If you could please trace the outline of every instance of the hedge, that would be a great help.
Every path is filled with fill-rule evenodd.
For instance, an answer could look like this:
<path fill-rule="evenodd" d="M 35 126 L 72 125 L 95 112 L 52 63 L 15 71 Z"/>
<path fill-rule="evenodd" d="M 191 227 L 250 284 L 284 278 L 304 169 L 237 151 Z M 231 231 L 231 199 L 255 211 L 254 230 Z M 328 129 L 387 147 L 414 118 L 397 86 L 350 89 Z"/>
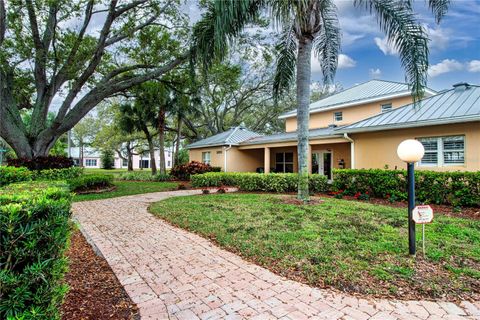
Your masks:
<path fill-rule="evenodd" d="M 428 204 L 446 204 L 454 206 L 465 206 L 476 207 L 480 206 L 480 172 L 439 172 L 419 170 L 415 171 L 416 191 L 416 198 L 418 202 Z M 407 200 L 407 173 L 403 170 L 357 169 L 339 169 L 334 171 L 334 177 L 332 187 L 333 191 L 341 191 L 347 195 L 353 195 L 357 193 L 367 193 L 371 196 L 379 198 L 389 198 L 393 200 Z"/>
<path fill-rule="evenodd" d="M 191 176 L 199 174 L 203 174 L 209 172 L 220 172 L 222 168 L 218 167 L 213 167 L 208 164 L 206 164 L 196 161 L 190 161 L 192 162 L 182 165 L 177 165 L 172 168 L 170 174 L 180 180 L 189 180 Z"/>
<path fill-rule="evenodd" d="M 48 169 L 44 170 L 32 171 L 24 167 L 0 166 L 0 187 L 12 183 L 35 180 L 68 180 L 76 178 L 83 174 L 83 168 L 73 167 L 61 169 Z"/>
<path fill-rule="evenodd" d="M 197 187 L 235 186 L 244 191 L 253 191 L 276 192 L 280 193 L 285 192 L 292 192 L 297 191 L 298 179 L 298 175 L 293 173 L 273 173 L 269 174 L 251 173 L 240 173 L 210 172 L 205 174 L 193 175 L 191 179 L 192 186 Z M 322 175 L 315 174 L 311 175 L 309 180 L 311 192 L 326 192 L 328 189 L 328 185 L 326 177 Z"/>
<path fill-rule="evenodd" d="M 154 175 L 151 174 L 151 172 L 140 172 L 136 171 L 138 172 L 129 172 L 123 173 L 115 177 L 119 180 L 136 181 L 169 181 L 173 179 L 174 177 L 168 174 L 164 174 L 158 173 Z"/>
<path fill-rule="evenodd" d="M 59 169 L 68 168 L 74 166 L 74 162 L 72 158 L 70 158 L 63 156 L 56 156 L 50 155 L 48 156 L 39 156 L 32 158 L 17 158 L 6 160 L 9 166 L 21 167 L 25 167 L 31 170 Z"/>
<path fill-rule="evenodd" d="M 12 184 L 0 190 L 0 256 L 0 319 L 60 319 L 59 309 L 67 289 L 63 279 L 67 266 L 65 254 L 70 235 L 70 228 L 69 224 L 70 212 L 71 194 L 66 188 L 59 186 L 52 186 L 46 183 L 29 183 Z"/>
<path fill-rule="evenodd" d="M 69 180 L 68 183 L 71 191 L 83 191 L 101 188 L 105 188 L 113 186 L 113 175 L 103 174 L 92 174 L 88 175 L 83 175 L 77 178 Z"/>

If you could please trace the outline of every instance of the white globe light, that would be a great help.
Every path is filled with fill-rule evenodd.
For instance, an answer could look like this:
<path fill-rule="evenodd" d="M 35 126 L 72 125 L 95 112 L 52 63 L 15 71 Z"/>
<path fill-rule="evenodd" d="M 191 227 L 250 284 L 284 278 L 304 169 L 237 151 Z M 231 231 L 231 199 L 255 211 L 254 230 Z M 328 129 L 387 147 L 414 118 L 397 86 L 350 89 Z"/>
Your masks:
<path fill-rule="evenodd" d="M 417 140 L 413 139 L 409 139 L 402 141 L 399 145 L 397 149 L 397 154 L 399 158 L 403 161 L 408 163 L 412 163 L 420 161 L 423 157 L 425 152 L 423 145 Z"/>

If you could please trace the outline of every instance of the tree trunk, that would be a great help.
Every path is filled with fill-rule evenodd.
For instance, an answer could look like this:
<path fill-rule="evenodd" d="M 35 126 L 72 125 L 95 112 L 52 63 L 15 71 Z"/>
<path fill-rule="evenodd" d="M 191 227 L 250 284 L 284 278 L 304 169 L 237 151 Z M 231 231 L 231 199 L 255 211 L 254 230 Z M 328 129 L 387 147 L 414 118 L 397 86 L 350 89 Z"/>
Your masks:
<path fill-rule="evenodd" d="M 130 142 L 127 142 L 127 171 L 133 171 L 133 154 L 132 149 L 130 145 Z"/>
<path fill-rule="evenodd" d="M 84 167 L 84 163 L 83 158 L 84 160 L 84 145 L 82 141 L 80 141 L 79 144 L 79 165 L 80 167 Z"/>
<path fill-rule="evenodd" d="M 157 172 L 156 164 L 155 159 L 153 139 L 149 133 L 145 132 L 148 143 L 149 149 L 150 159 L 150 163 L 152 175 L 155 175 Z"/>
<path fill-rule="evenodd" d="M 173 163 L 176 164 L 178 160 L 179 154 L 180 145 L 181 141 L 181 133 L 183 121 L 182 117 L 179 116 L 177 122 L 177 139 L 175 147 L 175 155 L 173 159 Z"/>
<path fill-rule="evenodd" d="M 165 156 L 165 110 L 160 106 L 158 118 L 158 122 L 159 142 L 160 163 L 159 165 L 161 175 L 166 173 Z"/>
<path fill-rule="evenodd" d="M 298 147 L 298 172 L 299 176 L 298 187 L 298 198 L 305 202 L 309 201 L 308 157 L 309 133 L 309 110 L 310 92 L 311 70 L 311 62 L 312 40 L 306 37 L 300 37 L 299 42 L 297 60 L 297 77 L 296 81 L 297 105 L 297 125 Z"/>

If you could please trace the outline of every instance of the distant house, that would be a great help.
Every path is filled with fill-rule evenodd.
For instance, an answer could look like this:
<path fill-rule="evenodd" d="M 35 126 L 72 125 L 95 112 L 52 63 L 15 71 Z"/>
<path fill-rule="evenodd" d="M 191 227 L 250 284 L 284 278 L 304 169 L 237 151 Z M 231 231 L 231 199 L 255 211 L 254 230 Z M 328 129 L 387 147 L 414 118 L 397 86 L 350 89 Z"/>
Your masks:
<path fill-rule="evenodd" d="M 396 148 L 401 141 L 408 138 L 418 139 L 424 145 L 426 152 L 421 162 L 417 164 L 419 169 L 476 171 L 480 169 L 480 86 L 463 83 L 454 85 L 452 89 L 438 93 L 427 88 L 425 97 L 420 103 L 414 104 L 407 84 L 380 80 L 371 80 L 322 99 L 310 105 L 309 171 L 331 177 L 333 168 L 404 168 L 405 166 L 396 156 Z M 236 127 L 214 136 L 196 142 L 189 145 L 190 160 L 195 160 L 222 167 L 224 171 L 255 172 L 297 172 L 297 156 L 296 109 L 279 116 L 286 121 L 286 132 L 272 135 L 260 135 L 243 127 Z"/>
<path fill-rule="evenodd" d="M 83 151 L 83 166 L 87 168 L 101 168 L 101 152 L 98 150 L 93 148 L 85 147 Z M 151 167 L 150 156 L 148 152 L 141 155 L 133 155 L 133 169 L 146 169 Z M 114 166 L 115 168 L 119 169 L 128 167 L 128 163 L 127 160 L 120 158 L 115 152 L 114 159 L 115 157 Z M 71 150 L 71 156 L 78 167 L 80 164 L 80 148 L 74 146 Z M 168 149 L 165 152 L 166 169 L 170 169 L 172 166 L 172 150 Z M 157 167 L 158 168 L 160 161 L 160 155 L 159 150 L 155 150 L 155 159 Z"/>

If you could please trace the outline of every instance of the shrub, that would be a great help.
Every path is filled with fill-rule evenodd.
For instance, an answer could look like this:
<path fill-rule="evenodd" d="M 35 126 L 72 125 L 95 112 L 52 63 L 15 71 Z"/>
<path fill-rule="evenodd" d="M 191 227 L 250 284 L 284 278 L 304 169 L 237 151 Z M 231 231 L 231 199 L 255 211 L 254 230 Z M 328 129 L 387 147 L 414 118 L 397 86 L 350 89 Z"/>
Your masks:
<path fill-rule="evenodd" d="M 222 187 L 219 187 L 217 191 L 217 193 L 221 194 L 225 194 L 226 193 L 226 189 Z"/>
<path fill-rule="evenodd" d="M 153 175 L 149 172 L 128 172 L 118 175 L 117 178 L 118 180 L 139 181 L 170 181 L 174 178 L 169 174 L 164 174 L 158 173 L 154 175 Z"/>
<path fill-rule="evenodd" d="M 95 189 L 106 188 L 113 186 L 113 176 L 104 174 L 92 174 L 90 175 L 84 175 L 69 181 L 68 182 L 71 191 L 86 191 Z"/>
<path fill-rule="evenodd" d="M 0 187 L 12 183 L 32 180 L 33 178 L 32 172 L 26 168 L 22 167 L 16 168 L 18 167 L 6 166 L 0 166 Z"/>
<path fill-rule="evenodd" d="M 231 186 L 235 186 L 244 191 L 248 191 L 283 192 L 293 192 L 297 190 L 298 179 L 298 175 L 292 173 L 288 174 L 278 174 L 274 173 L 268 174 L 246 173 L 219 173 L 211 172 L 203 174 L 192 176 L 191 181 L 193 187 L 208 187 Z M 322 175 L 315 174 L 310 176 L 309 182 L 310 188 L 313 192 L 326 192 L 328 188 L 327 178 Z"/>
<path fill-rule="evenodd" d="M 447 204 L 455 206 L 480 206 L 480 172 L 440 172 L 417 170 L 415 174 L 416 188 L 416 199 L 422 203 Z M 346 195 L 355 195 L 356 193 L 367 194 L 373 197 L 389 199 L 390 201 L 407 199 L 407 186 L 406 171 L 402 170 L 359 169 L 344 169 L 340 170 L 334 170 L 334 176 L 332 190 L 343 190 Z"/>
<path fill-rule="evenodd" d="M 203 189 L 202 192 L 202 194 L 209 194 L 210 192 L 210 190 L 208 189 Z"/>
<path fill-rule="evenodd" d="M 195 161 L 191 161 L 190 163 L 183 165 L 177 165 L 172 168 L 170 173 L 175 177 L 180 180 L 189 180 L 192 175 L 202 174 L 209 172 L 220 172 L 222 168 L 218 167 L 213 167 L 208 164 L 203 163 Z"/>
<path fill-rule="evenodd" d="M 79 177 L 84 173 L 84 169 L 79 167 L 69 167 L 71 168 L 57 169 L 48 169 L 36 171 L 33 171 L 33 176 L 35 180 L 68 180 L 73 179 Z"/>
<path fill-rule="evenodd" d="M 103 151 L 102 149 L 101 155 L 100 162 L 101 160 L 102 169 L 104 169 L 108 170 L 113 169 L 115 164 L 114 151 L 110 149 L 104 149 Z"/>
<path fill-rule="evenodd" d="M 68 286 L 62 281 L 67 268 L 67 262 L 64 254 L 67 247 L 70 231 L 69 223 L 71 194 L 65 188 L 50 185 L 44 182 L 38 183 L 30 183 L 12 184 L 0 191 L 0 257 L 0 319 L 60 319 L 59 309 Z"/>
<path fill-rule="evenodd" d="M 9 166 L 20 167 L 25 167 L 31 170 L 59 169 L 68 168 L 74 165 L 73 159 L 62 156 L 39 156 L 32 158 L 23 158 L 9 159 L 7 162 Z"/>

